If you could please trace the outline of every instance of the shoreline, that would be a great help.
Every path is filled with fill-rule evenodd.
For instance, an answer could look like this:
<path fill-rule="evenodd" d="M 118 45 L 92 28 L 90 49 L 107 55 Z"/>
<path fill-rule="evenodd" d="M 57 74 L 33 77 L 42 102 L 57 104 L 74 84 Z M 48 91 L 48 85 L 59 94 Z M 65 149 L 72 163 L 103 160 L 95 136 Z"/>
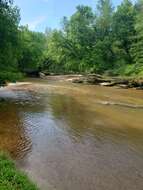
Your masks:
<path fill-rule="evenodd" d="M 118 77 L 100 75 L 96 74 L 63 74 L 59 75 L 55 74 L 49 75 L 45 75 L 44 73 L 40 73 L 39 76 L 40 77 L 28 77 L 31 79 L 42 79 L 47 81 L 51 81 L 68 82 L 78 84 L 95 85 L 100 86 L 111 87 L 115 87 L 123 89 L 130 89 L 130 88 L 138 90 L 143 90 L 143 78 L 131 77 L 126 77 L 116 76 Z M 18 86 L 32 84 L 28 82 L 25 82 L 26 77 L 23 81 L 19 81 L 15 82 L 14 83 L 10 82 L 5 83 L 5 85 L 0 85 L 0 88 L 10 87 L 14 86 Z"/>
<path fill-rule="evenodd" d="M 124 76 L 126 77 L 117 76 L 119 77 L 107 76 L 95 74 L 90 74 L 84 75 L 80 74 L 58 75 L 45 75 L 44 73 L 40 73 L 40 77 L 41 79 L 52 80 L 50 79 L 54 80 L 65 81 L 79 84 L 83 84 L 96 85 L 110 87 L 114 87 L 114 86 L 125 89 L 132 88 L 139 90 L 143 90 L 143 78 L 128 77 Z"/>

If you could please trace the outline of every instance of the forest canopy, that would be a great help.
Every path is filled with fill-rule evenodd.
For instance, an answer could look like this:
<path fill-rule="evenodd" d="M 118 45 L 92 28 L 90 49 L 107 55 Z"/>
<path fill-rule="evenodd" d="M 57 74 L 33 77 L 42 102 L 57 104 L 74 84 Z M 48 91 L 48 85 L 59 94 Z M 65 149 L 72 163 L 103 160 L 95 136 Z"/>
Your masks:
<path fill-rule="evenodd" d="M 98 0 L 96 11 L 91 8 L 92 7 L 80 5 L 76 7 L 76 11 L 70 18 L 64 17 L 61 24 L 61 29 L 54 29 L 56 30 L 47 29 L 42 33 L 28 30 L 28 26 L 20 26 L 20 12 L 18 7 L 10 0 L 0 0 L 0 82 L 7 80 L 16 80 L 21 77 L 21 73 L 25 74 L 29 74 L 34 72 L 37 73 L 41 71 L 57 73 L 95 73 L 113 75 L 143 75 L 143 0 L 139 0 L 134 4 L 129 0 L 123 0 L 121 4 L 118 7 L 114 8 L 110 0 Z"/>

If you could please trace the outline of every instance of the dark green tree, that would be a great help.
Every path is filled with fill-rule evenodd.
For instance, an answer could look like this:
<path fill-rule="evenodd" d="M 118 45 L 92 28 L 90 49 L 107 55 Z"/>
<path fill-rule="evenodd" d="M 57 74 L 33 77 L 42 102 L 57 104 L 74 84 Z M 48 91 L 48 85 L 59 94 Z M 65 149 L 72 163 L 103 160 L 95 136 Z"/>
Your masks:
<path fill-rule="evenodd" d="M 44 60 L 45 40 L 46 41 L 45 35 L 43 33 L 35 32 L 29 30 L 28 27 L 22 27 L 20 28 L 21 38 L 21 57 L 19 61 L 19 65 L 20 71 L 25 73 L 27 74 L 38 73 L 40 69 L 41 66 L 42 68 L 42 64 Z"/>
<path fill-rule="evenodd" d="M 96 39 L 94 47 L 92 54 L 92 56 L 94 59 L 94 68 L 93 66 L 95 72 L 102 73 L 106 72 L 106 70 L 110 70 L 113 66 L 113 60 L 112 43 L 113 39 L 112 38 L 112 24 L 113 10 L 112 3 L 109 1 L 111 0 L 99 0 L 97 6 L 97 11 L 96 15 L 97 15 L 95 27 L 96 31 Z"/>
<path fill-rule="evenodd" d="M 135 26 L 135 29 L 136 33 L 134 37 L 134 43 L 133 43 L 131 51 L 134 63 L 135 63 L 134 71 L 135 73 L 139 73 L 143 74 L 143 0 L 138 0 L 135 6 L 136 16 L 134 28 Z"/>
<path fill-rule="evenodd" d="M 113 30 L 113 36 L 112 36 L 114 41 L 113 44 L 113 51 L 115 56 L 114 58 L 115 64 L 115 68 L 119 68 L 119 69 L 123 67 L 126 68 L 126 65 L 131 64 L 132 64 L 132 58 L 130 52 L 131 47 L 132 45 L 133 37 L 135 34 L 134 24 L 135 16 L 134 6 L 130 0 L 123 0 L 123 2 L 117 7 L 117 11 L 114 13 L 112 26 Z"/>
<path fill-rule="evenodd" d="M 19 46 L 20 44 L 18 27 L 20 19 L 19 10 L 16 6 L 13 5 L 13 1 L 7 0 L 1 0 L 0 3 L 0 81 L 5 80 L 9 80 L 16 77 L 17 68 L 18 64 L 18 60 L 20 55 Z"/>

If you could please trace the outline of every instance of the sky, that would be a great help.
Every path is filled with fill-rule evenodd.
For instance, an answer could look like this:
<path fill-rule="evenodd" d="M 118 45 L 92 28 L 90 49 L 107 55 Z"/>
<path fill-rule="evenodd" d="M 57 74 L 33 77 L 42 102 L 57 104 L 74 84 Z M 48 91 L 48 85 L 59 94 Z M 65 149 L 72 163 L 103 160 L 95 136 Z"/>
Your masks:
<path fill-rule="evenodd" d="M 49 27 L 53 29 L 56 28 L 60 28 L 60 23 L 63 16 L 67 16 L 68 17 L 72 15 L 75 11 L 76 6 L 81 4 L 82 5 L 88 5 L 95 9 L 97 0 L 14 0 L 16 6 L 17 4 L 20 9 L 21 15 L 21 24 L 24 25 L 28 24 L 29 28 L 30 29 L 34 31 L 44 32 L 46 27 Z M 121 0 L 113 0 L 113 5 L 116 6 L 121 3 Z"/>

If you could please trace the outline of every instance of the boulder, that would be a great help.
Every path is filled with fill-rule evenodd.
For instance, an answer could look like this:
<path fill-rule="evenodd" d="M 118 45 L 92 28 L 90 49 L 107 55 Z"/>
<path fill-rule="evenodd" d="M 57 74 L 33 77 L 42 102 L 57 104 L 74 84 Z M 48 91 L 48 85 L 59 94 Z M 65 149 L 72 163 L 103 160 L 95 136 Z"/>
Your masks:
<path fill-rule="evenodd" d="M 42 79 L 46 77 L 46 75 L 44 73 L 40 72 L 39 75 L 41 79 L 42 77 Z"/>

